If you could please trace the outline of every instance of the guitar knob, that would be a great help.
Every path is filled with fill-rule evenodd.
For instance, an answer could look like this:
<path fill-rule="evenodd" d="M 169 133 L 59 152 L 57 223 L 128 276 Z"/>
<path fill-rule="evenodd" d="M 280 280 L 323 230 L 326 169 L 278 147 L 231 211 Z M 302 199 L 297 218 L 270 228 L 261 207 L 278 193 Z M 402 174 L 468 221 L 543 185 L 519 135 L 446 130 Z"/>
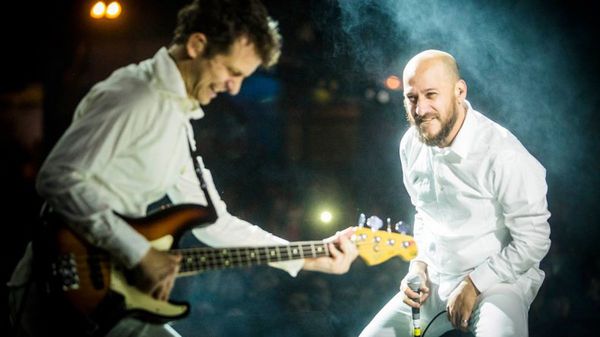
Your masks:
<path fill-rule="evenodd" d="M 376 216 L 372 216 L 368 218 L 366 224 L 374 231 L 376 231 L 383 227 L 383 221 L 379 218 Z"/>
<path fill-rule="evenodd" d="M 409 231 L 409 229 L 407 225 L 406 225 L 401 221 L 400 221 L 395 224 L 395 228 L 396 232 L 403 234 L 407 234 Z"/>
<path fill-rule="evenodd" d="M 361 213 L 359 216 L 358 223 L 358 227 L 364 227 L 366 221 L 366 217 L 364 213 Z"/>

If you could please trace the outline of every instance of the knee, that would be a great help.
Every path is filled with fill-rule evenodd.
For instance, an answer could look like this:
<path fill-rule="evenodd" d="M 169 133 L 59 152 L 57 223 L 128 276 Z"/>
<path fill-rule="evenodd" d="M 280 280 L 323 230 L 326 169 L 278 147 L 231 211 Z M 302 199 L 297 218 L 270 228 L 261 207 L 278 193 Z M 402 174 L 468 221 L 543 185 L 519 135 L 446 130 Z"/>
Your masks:
<path fill-rule="evenodd" d="M 475 336 L 480 337 L 528 337 L 528 309 L 521 296 L 509 288 L 505 288 L 498 291 L 488 293 L 483 295 L 474 313 L 472 323 L 472 330 Z"/>

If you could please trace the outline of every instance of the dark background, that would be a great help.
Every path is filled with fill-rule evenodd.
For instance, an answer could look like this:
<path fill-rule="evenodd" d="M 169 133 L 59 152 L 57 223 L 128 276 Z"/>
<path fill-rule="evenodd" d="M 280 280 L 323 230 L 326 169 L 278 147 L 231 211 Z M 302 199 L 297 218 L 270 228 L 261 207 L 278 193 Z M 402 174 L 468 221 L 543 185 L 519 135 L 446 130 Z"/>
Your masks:
<path fill-rule="evenodd" d="M 274 71 L 260 71 L 246 81 L 238 97 L 220 97 L 206 109 L 207 116 L 194 126 L 207 164 L 231 212 L 289 240 L 316 240 L 355 223 L 360 212 L 411 224 L 412 210 L 403 186 L 397 148 L 400 137 L 407 128 L 402 105 L 402 91 L 385 88 L 384 81 L 389 74 L 401 77 L 402 67 L 411 56 L 426 48 L 444 49 L 456 56 L 469 87 L 469 99 L 473 106 L 512 131 L 547 169 L 552 248 L 542 263 L 547 278 L 530 310 L 530 336 L 595 336 L 591 322 L 600 316 L 600 280 L 598 208 L 599 165 L 598 156 L 599 57 L 597 19 L 599 12 L 593 1 L 442 1 L 340 0 L 302 1 L 265 1 L 272 16 L 279 21 L 284 41 L 283 56 Z M 92 1 L 14 2 L 3 8 L 0 92 L 0 141 L 3 157 L 0 180 L 4 187 L 2 206 L 4 237 L 3 281 L 7 280 L 30 237 L 41 203 L 32 185 L 42 160 L 70 122 L 74 107 L 91 86 L 118 67 L 151 57 L 159 47 L 169 43 L 177 11 L 186 1 L 123 1 L 124 13 L 118 20 L 92 20 L 88 15 Z M 280 270 L 263 267 L 207 273 L 177 281 L 174 297 L 192 302 L 192 315 L 174 325 L 184 336 L 355 336 L 394 293 L 407 267 L 406 261 L 395 259 L 371 268 L 358 259 L 347 275 L 336 276 L 305 272 L 293 279 Z M 322 225 L 316 217 L 324 207 L 333 210 L 334 222 Z M 183 244 L 194 244 L 190 237 Z"/>

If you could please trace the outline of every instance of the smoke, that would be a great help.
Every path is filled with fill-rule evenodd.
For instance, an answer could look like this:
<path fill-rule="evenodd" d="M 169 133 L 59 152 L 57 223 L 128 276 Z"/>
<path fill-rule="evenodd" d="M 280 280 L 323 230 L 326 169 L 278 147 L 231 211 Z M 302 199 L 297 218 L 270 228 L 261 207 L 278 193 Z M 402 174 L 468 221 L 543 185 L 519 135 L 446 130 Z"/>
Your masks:
<path fill-rule="evenodd" d="M 404 64 L 415 54 L 426 49 L 441 49 L 455 56 L 469 87 L 468 98 L 474 107 L 513 132 L 538 160 L 547 168 L 549 188 L 549 198 L 564 209 L 566 213 L 578 210 L 582 205 L 594 208 L 593 201 L 598 199 L 598 193 L 592 186 L 598 186 L 598 161 L 591 157 L 598 137 L 594 135 L 595 109 L 600 101 L 596 98 L 592 73 L 598 69 L 593 57 L 584 52 L 590 38 L 584 38 L 585 28 L 577 24 L 577 17 L 571 23 L 564 18 L 563 10 L 545 2 L 519 1 L 451 1 L 421 0 L 338 0 L 343 41 L 339 41 L 339 52 L 352 53 L 355 64 L 367 73 L 380 78 L 390 74 L 401 74 Z"/>

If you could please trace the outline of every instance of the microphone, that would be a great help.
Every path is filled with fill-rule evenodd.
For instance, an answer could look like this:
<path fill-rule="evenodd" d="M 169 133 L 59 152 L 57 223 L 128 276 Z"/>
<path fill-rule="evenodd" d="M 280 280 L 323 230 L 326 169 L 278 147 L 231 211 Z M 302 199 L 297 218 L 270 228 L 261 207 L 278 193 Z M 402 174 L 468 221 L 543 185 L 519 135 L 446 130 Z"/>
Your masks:
<path fill-rule="evenodd" d="M 411 307 L 412 311 L 413 336 L 414 337 L 421 337 L 420 316 L 420 309 Z M 421 281 L 420 277 L 416 274 L 409 274 L 407 277 L 407 285 L 411 290 L 420 294 L 420 287 Z M 415 300 L 420 303 L 420 299 Z"/>

